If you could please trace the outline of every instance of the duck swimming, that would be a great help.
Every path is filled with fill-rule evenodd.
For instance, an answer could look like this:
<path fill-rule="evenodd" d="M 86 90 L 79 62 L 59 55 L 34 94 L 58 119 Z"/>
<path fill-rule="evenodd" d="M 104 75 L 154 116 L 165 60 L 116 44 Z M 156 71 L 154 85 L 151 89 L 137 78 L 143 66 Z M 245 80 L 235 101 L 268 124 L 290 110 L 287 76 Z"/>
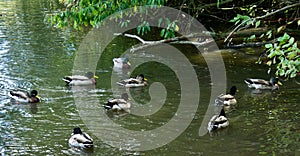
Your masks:
<path fill-rule="evenodd" d="M 10 91 L 8 95 L 10 96 L 8 97 L 10 97 L 16 100 L 16 101 L 30 103 L 35 103 L 40 102 L 40 97 L 38 96 L 38 92 L 35 90 L 31 90 L 30 92 L 18 91 Z"/>
<path fill-rule="evenodd" d="M 237 92 L 237 88 L 236 86 L 232 86 L 230 89 L 230 90 L 229 94 L 225 94 L 225 95 L 223 94 L 219 95 L 215 101 L 215 104 L 219 106 L 224 105 L 224 106 L 226 110 L 228 106 L 229 107 L 233 105 L 236 105 L 237 103 L 237 101 L 234 96 L 235 96 L 236 92 Z"/>
<path fill-rule="evenodd" d="M 118 84 L 129 88 L 136 87 L 143 87 L 148 85 L 147 83 L 147 79 L 145 78 L 143 74 L 138 75 L 136 78 L 131 78 L 123 80 L 119 82 L 116 83 Z"/>
<path fill-rule="evenodd" d="M 130 109 L 131 105 L 131 103 L 129 101 L 128 95 L 127 93 L 123 93 L 121 97 L 121 98 L 116 99 L 118 98 L 108 100 L 106 104 L 104 106 L 105 109 L 107 110 L 111 110 L 122 111 L 120 110 L 128 111 Z"/>
<path fill-rule="evenodd" d="M 124 69 L 128 69 L 132 66 L 131 65 L 128 58 L 124 57 L 120 58 L 115 58 L 113 59 L 114 67 L 115 68 Z"/>
<path fill-rule="evenodd" d="M 80 148 L 92 148 L 93 146 L 93 139 L 87 134 L 81 131 L 82 130 L 78 127 L 76 127 L 73 129 L 73 133 L 72 133 L 70 138 L 68 142 L 70 146 Z"/>
<path fill-rule="evenodd" d="M 208 127 L 207 128 L 209 132 L 211 132 L 218 129 L 225 128 L 229 126 L 229 122 L 226 116 L 224 109 L 222 107 L 220 114 L 218 115 L 214 115 L 211 119 L 208 124 Z"/>
<path fill-rule="evenodd" d="M 96 84 L 96 78 L 99 78 L 91 72 L 87 72 L 85 76 L 79 75 L 69 76 L 65 76 L 63 79 L 63 81 L 65 81 L 67 85 L 71 86 L 86 85 L 91 85 Z"/>
<path fill-rule="evenodd" d="M 248 85 L 249 88 L 260 89 L 264 90 L 267 89 L 275 90 L 279 89 L 279 85 L 282 85 L 278 78 L 279 77 L 271 77 L 271 79 L 269 81 L 261 79 L 255 79 L 249 78 L 243 81 Z"/>

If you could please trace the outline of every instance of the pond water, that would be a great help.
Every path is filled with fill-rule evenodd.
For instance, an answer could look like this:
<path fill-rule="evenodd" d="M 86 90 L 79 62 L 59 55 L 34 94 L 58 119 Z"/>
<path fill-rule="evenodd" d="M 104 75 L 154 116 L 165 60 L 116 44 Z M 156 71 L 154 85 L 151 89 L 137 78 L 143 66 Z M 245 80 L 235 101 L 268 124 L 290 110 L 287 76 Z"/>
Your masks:
<path fill-rule="evenodd" d="M 230 121 L 229 127 L 212 135 L 199 136 L 199 130 L 210 99 L 211 83 L 209 71 L 202 55 L 197 52 L 192 46 L 175 46 L 189 58 L 197 75 L 199 83 L 200 93 L 200 102 L 192 121 L 181 134 L 169 143 L 156 149 L 145 151 L 130 151 L 130 149 L 138 147 L 138 143 L 128 141 L 117 134 L 115 127 L 108 125 L 105 120 L 109 119 L 126 129 L 142 132 L 161 127 L 170 121 L 173 117 L 179 115 L 175 112 L 179 107 L 181 93 L 179 81 L 175 72 L 165 65 L 155 61 L 144 64 L 132 72 L 132 76 L 142 72 L 148 79 L 149 83 L 160 82 L 168 92 L 165 100 L 155 99 L 165 104 L 154 115 L 136 115 L 124 113 L 105 113 L 102 107 L 103 103 L 114 96 L 111 86 L 111 76 L 114 72 L 112 66 L 112 58 L 117 57 L 131 46 L 138 42 L 121 37 L 114 40 L 108 47 L 104 56 L 97 65 L 96 74 L 100 77 L 96 86 L 72 88 L 66 86 L 62 80 L 63 76 L 72 74 L 76 53 L 87 32 L 80 32 L 69 30 L 60 30 L 50 27 L 44 21 L 45 15 L 52 12 L 49 8 L 57 7 L 49 0 L 0 0 L 0 61 L 0 151 L 2 155 L 140 155 L 273 155 L 300 155 L 300 125 L 299 98 L 300 88 L 293 80 L 284 82 L 279 91 L 274 93 L 253 94 L 242 81 L 247 77 L 256 77 L 268 79 L 266 66 L 255 64 L 260 49 L 226 50 L 221 50 L 226 69 L 227 90 L 234 84 L 240 89 L 236 96 L 238 103 L 238 107 L 227 114 Z M 77 150 L 69 147 L 68 140 L 74 126 L 79 126 L 93 137 L 95 146 L 92 150 Z M 42 103 L 32 104 L 22 104 L 14 102 L 7 96 L 8 92 L 17 89 L 25 90 L 37 89 L 42 99 Z M 105 114 L 108 118 L 102 118 L 93 123 L 99 131 L 106 131 L 109 138 L 119 140 L 119 147 L 113 147 L 103 139 L 97 137 L 98 132 L 88 126 L 86 120 L 83 116 L 88 117 L 89 111 Z M 129 92 L 136 107 L 143 107 L 150 101 L 149 90 L 152 85 L 142 89 L 120 89 L 120 92 Z M 130 76 L 128 73 L 115 73 L 119 79 Z M 213 58 L 215 53 L 207 53 L 205 57 Z M 137 57 L 153 57 L 146 53 Z M 166 133 L 178 130 L 176 129 L 166 129 Z M 152 142 L 152 138 L 145 138 L 145 142 Z M 186 125 L 182 120 L 176 126 Z M 172 57 L 162 58 L 170 61 Z M 97 103 L 93 101 L 96 97 Z"/>

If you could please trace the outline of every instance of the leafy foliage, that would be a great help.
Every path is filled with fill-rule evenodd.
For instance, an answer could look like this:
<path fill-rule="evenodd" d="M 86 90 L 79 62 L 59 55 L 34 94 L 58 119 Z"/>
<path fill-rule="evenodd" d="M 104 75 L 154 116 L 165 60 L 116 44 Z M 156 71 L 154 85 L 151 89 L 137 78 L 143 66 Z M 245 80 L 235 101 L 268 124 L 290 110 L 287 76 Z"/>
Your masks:
<path fill-rule="evenodd" d="M 296 43 L 295 38 L 290 36 L 286 33 L 285 34 L 277 39 L 277 42 L 273 43 L 266 44 L 265 46 L 267 50 L 268 58 L 270 59 L 267 63 L 267 65 L 271 66 L 273 64 L 277 64 L 277 66 L 276 75 L 293 78 L 294 77 L 300 72 L 300 50 L 297 46 L 297 41 Z"/>
<path fill-rule="evenodd" d="M 54 25 L 59 28 L 63 28 L 66 27 L 71 26 L 75 29 L 81 30 L 83 27 L 87 27 L 91 26 L 94 27 L 98 27 L 101 22 L 109 16 L 117 12 L 120 12 L 118 19 L 112 19 L 118 21 L 121 27 L 126 27 L 131 20 L 124 20 L 124 17 L 129 16 L 122 13 L 122 10 L 129 8 L 133 8 L 132 14 L 136 14 L 143 13 L 148 14 L 148 12 L 144 10 L 138 8 L 138 6 L 150 5 L 154 7 L 156 6 L 160 6 L 164 5 L 164 0 L 148 0 L 144 1 L 134 0 L 108 0 L 104 1 L 94 0 L 69 0 L 65 3 L 66 7 L 65 10 L 57 13 L 52 16 L 48 17 L 48 20 Z M 137 28 L 138 34 L 144 34 L 150 31 L 150 26 L 146 19 L 139 19 L 141 24 Z"/>
<path fill-rule="evenodd" d="M 270 67 L 268 71 L 269 74 L 271 70 L 271 66 L 275 65 L 276 66 L 276 70 L 275 75 L 280 76 L 288 78 L 292 78 L 296 77 L 299 72 L 300 74 L 300 50 L 297 46 L 297 42 L 294 37 L 292 37 L 286 33 L 283 34 L 283 35 L 277 38 L 275 42 L 271 43 L 267 41 L 265 45 L 267 58 L 266 64 Z M 253 26 L 256 28 L 260 26 L 261 25 L 261 21 L 254 18 L 249 17 L 249 16 L 237 14 L 237 16 L 233 18 L 230 22 L 235 22 L 235 25 L 238 25 L 238 27 L 243 27 L 241 26 L 248 27 Z M 246 41 L 253 40 L 257 39 L 258 38 L 266 40 L 269 40 L 276 35 L 272 30 L 270 30 L 265 33 L 261 33 L 260 37 L 256 37 L 256 35 L 252 35 L 246 39 Z M 286 25 L 284 25 L 277 28 L 277 33 L 280 33 L 284 28 L 285 30 Z M 262 63 L 263 62 L 261 58 L 259 58 L 258 63 Z M 291 24 L 296 21 L 292 21 L 287 23 L 287 25 Z M 298 26 L 300 25 L 299 19 L 297 22 Z"/>

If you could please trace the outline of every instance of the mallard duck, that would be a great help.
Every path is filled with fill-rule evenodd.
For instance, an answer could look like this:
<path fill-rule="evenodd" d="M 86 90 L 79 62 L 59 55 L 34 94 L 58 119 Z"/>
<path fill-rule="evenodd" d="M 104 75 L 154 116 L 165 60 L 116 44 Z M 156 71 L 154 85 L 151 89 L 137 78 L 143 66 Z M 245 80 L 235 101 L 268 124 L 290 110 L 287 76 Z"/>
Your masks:
<path fill-rule="evenodd" d="M 279 77 L 271 77 L 271 79 L 269 81 L 261 79 L 254 79 L 250 78 L 243 81 L 248 85 L 249 88 L 260 89 L 264 90 L 265 89 L 269 89 L 274 90 L 279 89 L 279 85 L 282 85 L 278 78 Z"/>
<path fill-rule="evenodd" d="M 70 138 L 69 141 L 68 140 L 70 146 L 80 148 L 89 148 L 93 147 L 93 139 L 86 133 L 82 132 L 80 128 L 79 127 L 75 127 L 73 130 L 73 133 L 72 133 Z"/>
<path fill-rule="evenodd" d="M 99 78 L 91 72 L 87 72 L 85 76 L 79 75 L 69 76 L 65 76 L 63 79 L 63 81 L 65 81 L 67 85 L 73 86 L 76 85 L 74 86 L 81 85 L 89 85 L 96 84 L 96 78 Z"/>
<path fill-rule="evenodd" d="M 229 106 L 230 107 L 232 105 L 236 105 L 237 101 L 234 96 L 235 96 L 236 92 L 237 92 L 237 88 L 236 86 L 232 86 L 230 89 L 230 92 L 229 93 L 224 95 L 224 94 L 219 95 L 215 101 L 215 104 L 218 105 L 224 105 L 225 107 Z"/>
<path fill-rule="evenodd" d="M 18 91 L 10 91 L 8 95 L 12 98 L 16 100 L 17 101 L 22 102 L 35 103 L 40 102 L 40 97 L 38 96 L 38 92 L 35 90 L 31 90 L 30 92 Z"/>
<path fill-rule="evenodd" d="M 114 67 L 115 68 L 124 69 L 128 69 L 132 66 L 131 65 L 128 58 L 124 57 L 120 58 L 115 58 L 113 59 Z"/>
<path fill-rule="evenodd" d="M 108 100 L 106 104 L 104 106 L 105 109 L 108 110 L 115 110 L 119 111 L 123 110 L 128 111 L 130 109 L 131 105 L 131 103 L 129 101 L 128 95 L 127 93 L 123 93 L 121 97 L 122 98 L 116 98 Z"/>
<path fill-rule="evenodd" d="M 131 88 L 132 87 L 142 87 L 147 86 L 147 79 L 143 76 L 145 75 L 141 74 L 139 75 L 135 78 L 131 78 L 123 80 L 119 82 L 116 83 L 119 84 L 119 85 Z"/>
<path fill-rule="evenodd" d="M 224 108 L 222 108 L 220 114 L 218 115 L 214 115 L 211 119 L 208 124 L 208 127 L 207 128 L 209 132 L 211 132 L 218 129 L 224 128 L 229 126 L 229 122 L 227 118 L 225 113 Z"/>

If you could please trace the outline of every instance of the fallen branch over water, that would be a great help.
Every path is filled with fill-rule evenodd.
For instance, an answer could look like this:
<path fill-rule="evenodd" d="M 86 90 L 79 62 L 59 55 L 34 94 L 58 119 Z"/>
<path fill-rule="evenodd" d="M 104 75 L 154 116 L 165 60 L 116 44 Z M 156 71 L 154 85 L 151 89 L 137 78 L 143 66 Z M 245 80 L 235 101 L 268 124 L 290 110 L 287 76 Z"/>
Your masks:
<path fill-rule="evenodd" d="M 147 41 L 136 35 L 129 34 L 125 33 L 114 33 L 114 35 L 119 36 L 123 36 L 136 39 L 140 41 L 143 44 L 134 46 L 129 50 L 132 52 L 136 52 L 134 51 L 145 49 L 150 47 L 159 45 L 164 43 L 179 44 L 192 44 L 198 47 L 199 46 L 204 46 L 209 44 L 214 43 L 214 39 L 211 37 L 209 33 L 198 33 L 190 34 L 185 36 L 181 36 L 168 39 L 164 39 L 156 41 Z M 196 41 L 192 41 L 193 38 L 197 38 L 199 39 Z M 200 38 L 201 41 L 199 41 Z"/>

